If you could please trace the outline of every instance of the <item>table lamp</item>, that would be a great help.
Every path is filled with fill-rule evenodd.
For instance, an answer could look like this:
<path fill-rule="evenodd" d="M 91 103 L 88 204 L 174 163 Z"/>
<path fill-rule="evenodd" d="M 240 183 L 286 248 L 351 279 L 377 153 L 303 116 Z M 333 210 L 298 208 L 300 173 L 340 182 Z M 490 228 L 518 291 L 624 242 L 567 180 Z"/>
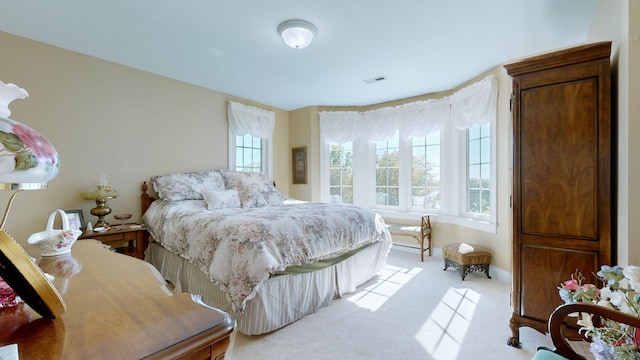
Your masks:
<path fill-rule="evenodd" d="M 81 192 L 82 198 L 86 200 L 94 200 L 97 206 L 91 209 L 90 213 L 98 218 L 98 220 L 94 226 L 94 228 L 105 227 L 109 225 L 104 219 L 105 216 L 111 213 L 111 208 L 107 206 L 107 201 L 118 196 L 118 192 L 108 185 L 106 173 L 102 173 L 99 180 L 98 185 L 95 186 L 86 191 Z"/>
<path fill-rule="evenodd" d="M 0 190 L 15 190 L 8 203 L 0 226 L 0 276 L 28 305 L 45 318 L 53 319 L 66 310 L 66 306 L 61 296 L 39 267 L 34 262 L 24 248 L 7 233 L 5 226 L 7 218 L 14 200 L 18 193 L 23 190 L 47 189 L 47 182 L 58 176 L 60 162 L 58 153 L 50 142 L 37 132 L 28 126 L 8 118 L 11 114 L 8 107 L 13 100 L 26 98 L 28 93 L 14 84 L 6 84 L 0 80 L 0 155 Z"/>

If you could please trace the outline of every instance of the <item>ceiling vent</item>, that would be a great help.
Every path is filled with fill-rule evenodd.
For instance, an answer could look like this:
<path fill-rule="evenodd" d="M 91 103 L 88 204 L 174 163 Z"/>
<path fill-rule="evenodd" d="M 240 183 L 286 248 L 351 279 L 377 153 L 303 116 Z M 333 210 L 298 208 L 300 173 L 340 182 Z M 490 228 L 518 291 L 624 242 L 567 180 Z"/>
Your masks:
<path fill-rule="evenodd" d="M 383 75 L 381 75 L 369 79 L 363 80 L 365 83 L 369 84 L 378 82 L 383 81 L 388 79 Z"/>

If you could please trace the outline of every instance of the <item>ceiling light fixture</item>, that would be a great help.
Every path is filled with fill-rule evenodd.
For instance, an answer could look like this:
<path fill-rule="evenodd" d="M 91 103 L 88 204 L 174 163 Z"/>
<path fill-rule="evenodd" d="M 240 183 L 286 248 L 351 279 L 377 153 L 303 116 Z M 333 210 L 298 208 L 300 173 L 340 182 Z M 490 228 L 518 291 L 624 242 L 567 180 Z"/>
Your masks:
<path fill-rule="evenodd" d="M 278 32 L 286 44 L 291 48 L 300 49 L 307 47 L 311 42 L 317 31 L 316 27 L 309 22 L 304 20 L 295 19 L 293 20 L 289 20 L 282 23 L 277 28 Z"/>

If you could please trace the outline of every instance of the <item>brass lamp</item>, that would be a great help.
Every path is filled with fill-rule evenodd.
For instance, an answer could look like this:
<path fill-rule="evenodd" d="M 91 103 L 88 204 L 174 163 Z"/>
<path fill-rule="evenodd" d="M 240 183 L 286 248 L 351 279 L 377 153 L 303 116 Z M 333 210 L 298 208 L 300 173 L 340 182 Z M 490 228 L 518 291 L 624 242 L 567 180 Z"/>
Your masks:
<path fill-rule="evenodd" d="M 66 306 L 62 298 L 56 289 L 20 244 L 13 239 L 5 230 L 5 224 L 13 202 L 18 193 L 23 190 L 47 189 L 47 182 L 58 176 L 60 162 L 58 153 L 49 141 L 33 129 L 21 123 L 8 119 L 10 113 L 8 106 L 12 100 L 26 98 L 28 93 L 14 84 L 6 84 L 0 80 L 0 155 L 0 190 L 16 190 L 9 201 L 0 225 L 0 275 L 6 282 L 28 305 L 45 318 L 53 319 L 66 310 Z"/>
<path fill-rule="evenodd" d="M 100 178 L 99 184 L 96 186 L 86 191 L 81 192 L 82 198 L 86 200 L 93 200 L 96 202 L 96 206 L 90 210 L 90 213 L 98 218 L 98 220 L 94 226 L 94 228 L 105 227 L 109 225 L 104 219 L 104 217 L 112 212 L 111 208 L 107 206 L 107 201 L 118 196 L 118 192 L 110 186 L 109 187 L 105 172 L 103 173 Z"/>

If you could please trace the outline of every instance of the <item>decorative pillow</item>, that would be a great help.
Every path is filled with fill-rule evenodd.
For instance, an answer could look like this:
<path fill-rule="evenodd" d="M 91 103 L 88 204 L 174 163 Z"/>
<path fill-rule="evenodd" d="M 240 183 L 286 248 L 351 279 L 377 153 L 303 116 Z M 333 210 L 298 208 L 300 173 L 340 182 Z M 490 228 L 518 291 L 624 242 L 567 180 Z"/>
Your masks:
<path fill-rule="evenodd" d="M 272 184 L 270 191 L 267 192 L 262 194 L 266 201 L 269 206 L 278 206 L 283 205 L 286 201 L 295 200 L 293 199 L 280 193 Z"/>
<path fill-rule="evenodd" d="M 226 189 L 236 189 L 239 195 L 242 208 L 260 207 L 268 205 L 266 196 L 273 190 L 275 190 L 272 180 L 268 178 L 265 174 L 257 172 L 247 172 L 225 171 L 221 171 L 226 185 Z"/>
<path fill-rule="evenodd" d="M 203 200 L 202 192 L 206 190 L 220 191 L 225 189 L 224 181 L 219 171 L 215 170 L 206 170 L 208 171 L 178 173 L 174 173 L 164 176 L 153 176 L 150 180 L 155 190 L 161 199 L 169 201 L 190 200 Z"/>
<path fill-rule="evenodd" d="M 237 208 L 241 207 L 239 195 L 237 189 L 230 189 L 228 190 L 219 191 L 209 190 L 205 190 L 202 194 L 209 210 L 229 208 Z"/>

